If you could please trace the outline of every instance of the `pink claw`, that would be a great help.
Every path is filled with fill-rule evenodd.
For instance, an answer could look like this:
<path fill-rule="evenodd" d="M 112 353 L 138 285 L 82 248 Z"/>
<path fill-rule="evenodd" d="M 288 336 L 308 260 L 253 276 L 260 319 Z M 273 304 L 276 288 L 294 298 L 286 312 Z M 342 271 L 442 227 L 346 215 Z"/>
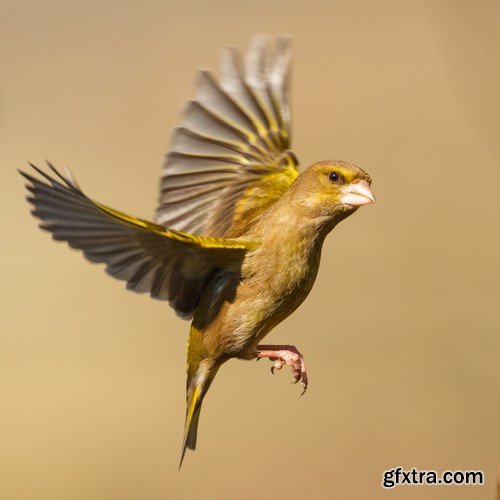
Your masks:
<path fill-rule="evenodd" d="M 294 378 L 293 383 L 301 382 L 303 387 L 303 391 L 301 395 L 305 393 L 308 383 L 306 368 L 304 360 L 302 355 L 294 346 L 286 345 L 283 346 L 259 345 L 256 352 L 257 359 L 266 357 L 275 362 L 274 363 L 271 368 L 273 375 L 275 370 L 280 370 L 285 364 L 290 366 Z"/>

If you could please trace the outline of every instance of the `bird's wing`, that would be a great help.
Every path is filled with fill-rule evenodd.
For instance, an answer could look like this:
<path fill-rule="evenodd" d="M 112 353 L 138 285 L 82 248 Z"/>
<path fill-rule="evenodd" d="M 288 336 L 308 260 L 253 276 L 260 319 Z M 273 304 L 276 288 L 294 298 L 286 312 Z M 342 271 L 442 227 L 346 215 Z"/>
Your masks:
<path fill-rule="evenodd" d="M 290 38 L 284 36 L 256 36 L 244 58 L 238 49 L 226 49 L 221 59 L 219 80 L 209 71 L 200 71 L 196 84 L 197 98 L 187 103 L 180 125 L 174 130 L 160 182 L 159 204 L 155 216 L 156 223 L 192 233 L 214 236 L 241 236 L 245 230 L 263 211 L 280 198 L 298 174 L 296 158 L 290 150 L 290 129 L 289 84 L 291 60 Z"/>
<path fill-rule="evenodd" d="M 148 292 L 153 297 L 168 301 L 180 316 L 191 317 L 210 274 L 219 269 L 237 273 L 244 255 L 249 250 L 255 248 L 256 244 L 248 241 L 194 235 L 169 229 L 128 215 L 91 200 L 80 189 L 69 172 L 64 175 L 49 164 L 53 177 L 32 165 L 42 177 L 43 181 L 26 173 L 20 172 L 29 182 L 26 187 L 31 193 L 27 200 L 34 206 L 33 214 L 41 220 L 41 227 L 51 232 L 54 239 L 68 242 L 70 246 L 82 250 L 86 258 L 93 262 L 106 263 L 106 270 L 110 275 L 127 282 L 127 288 L 141 293 Z"/>

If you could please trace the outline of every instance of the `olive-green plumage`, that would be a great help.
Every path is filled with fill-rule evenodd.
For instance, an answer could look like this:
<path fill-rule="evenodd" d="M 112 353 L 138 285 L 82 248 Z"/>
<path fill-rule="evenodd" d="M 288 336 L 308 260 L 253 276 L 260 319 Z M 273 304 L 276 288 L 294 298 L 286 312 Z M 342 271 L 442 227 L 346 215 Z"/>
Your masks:
<path fill-rule="evenodd" d="M 323 240 L 331 230 L 360 206 L 375 201 L 370 189 L 371 179 L 363 170 L 345 162 L 325 161 L 314 164 L 298 175 L 296 156 L 288 150 L 290 138 L 288 98 L 290 54 L 288 37 L 257 37 L 244 62 L 236 51 L 228 51 L 222 61 L 220 83 L 208 72 L 200 72 L 197 99 L 186 107 L 181 126 L 175 130 L 163 173 L 156 223 L 144 221 L 95 202 L 83 194 L 69 172 L 62 174 L 49 164 L 53 177 L 36 167 L 43 181 L 25 173 L 35 214 L 55 239 L 67 241 L 72 247 L 81 249 L 90 261 L 106 263 L 106 270 L 116 278 L 127 281 L 127 287 L 137 292 L 149 292 L 153 297 L 169 301 L 180 316 L 192 319 L 188 345 L 186 421 L 181 460 L 187 448 L 195 449 L 198 422 L 204 397 L 221 365 L 231 358 L 250 359 L 269 356 L 277 370 L 289 364 L 295 379 L 307 387 L 307 377 L 303 358 L 293 346 L 260 346 L 261 340 L 300 305 L 310 292 L 318 271 Z"/>

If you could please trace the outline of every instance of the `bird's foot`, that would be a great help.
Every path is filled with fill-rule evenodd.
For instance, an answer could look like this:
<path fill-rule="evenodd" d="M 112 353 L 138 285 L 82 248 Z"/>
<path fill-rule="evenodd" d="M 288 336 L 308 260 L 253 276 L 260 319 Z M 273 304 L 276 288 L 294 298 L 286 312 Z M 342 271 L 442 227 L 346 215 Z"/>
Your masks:
<path fill-rule="evenodd" d="M 288 345 L 258 345 L 256 355 L 258 359 L 266 357 L 275 362 L 274 363 L 270 370 L 274 374 L 274 370 L 279 370 L 286 365 L 290 366 L 294 379 L 293 383 L 296 383 L 300 381 L 303 387 L 303 391 L 301 395 L 305 393 L 308 383 L 306 368 L 303 356 L 301 354 L 294 346 Z"/>

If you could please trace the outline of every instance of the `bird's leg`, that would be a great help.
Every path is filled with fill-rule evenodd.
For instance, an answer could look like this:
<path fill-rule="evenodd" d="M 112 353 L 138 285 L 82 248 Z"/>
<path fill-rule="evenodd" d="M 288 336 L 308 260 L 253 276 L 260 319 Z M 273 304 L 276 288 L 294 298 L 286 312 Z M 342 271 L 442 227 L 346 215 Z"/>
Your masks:
<path fill-rule="evenodd" d="M 275 363 L 272 365 L 271 370 L 274 375 L 274 370 L 280 370 L 285 365 L 289 365 L 294 376 L 294 383 L 301 382 L 303 387 L 303 395 L 307 388 L 308 381 L 305 363 L 302 355 L 296 348 L 295 346 L 287 345 L 258 345 L 256 355 L 257 359 L 264 358 L 268 358 Z"/>

